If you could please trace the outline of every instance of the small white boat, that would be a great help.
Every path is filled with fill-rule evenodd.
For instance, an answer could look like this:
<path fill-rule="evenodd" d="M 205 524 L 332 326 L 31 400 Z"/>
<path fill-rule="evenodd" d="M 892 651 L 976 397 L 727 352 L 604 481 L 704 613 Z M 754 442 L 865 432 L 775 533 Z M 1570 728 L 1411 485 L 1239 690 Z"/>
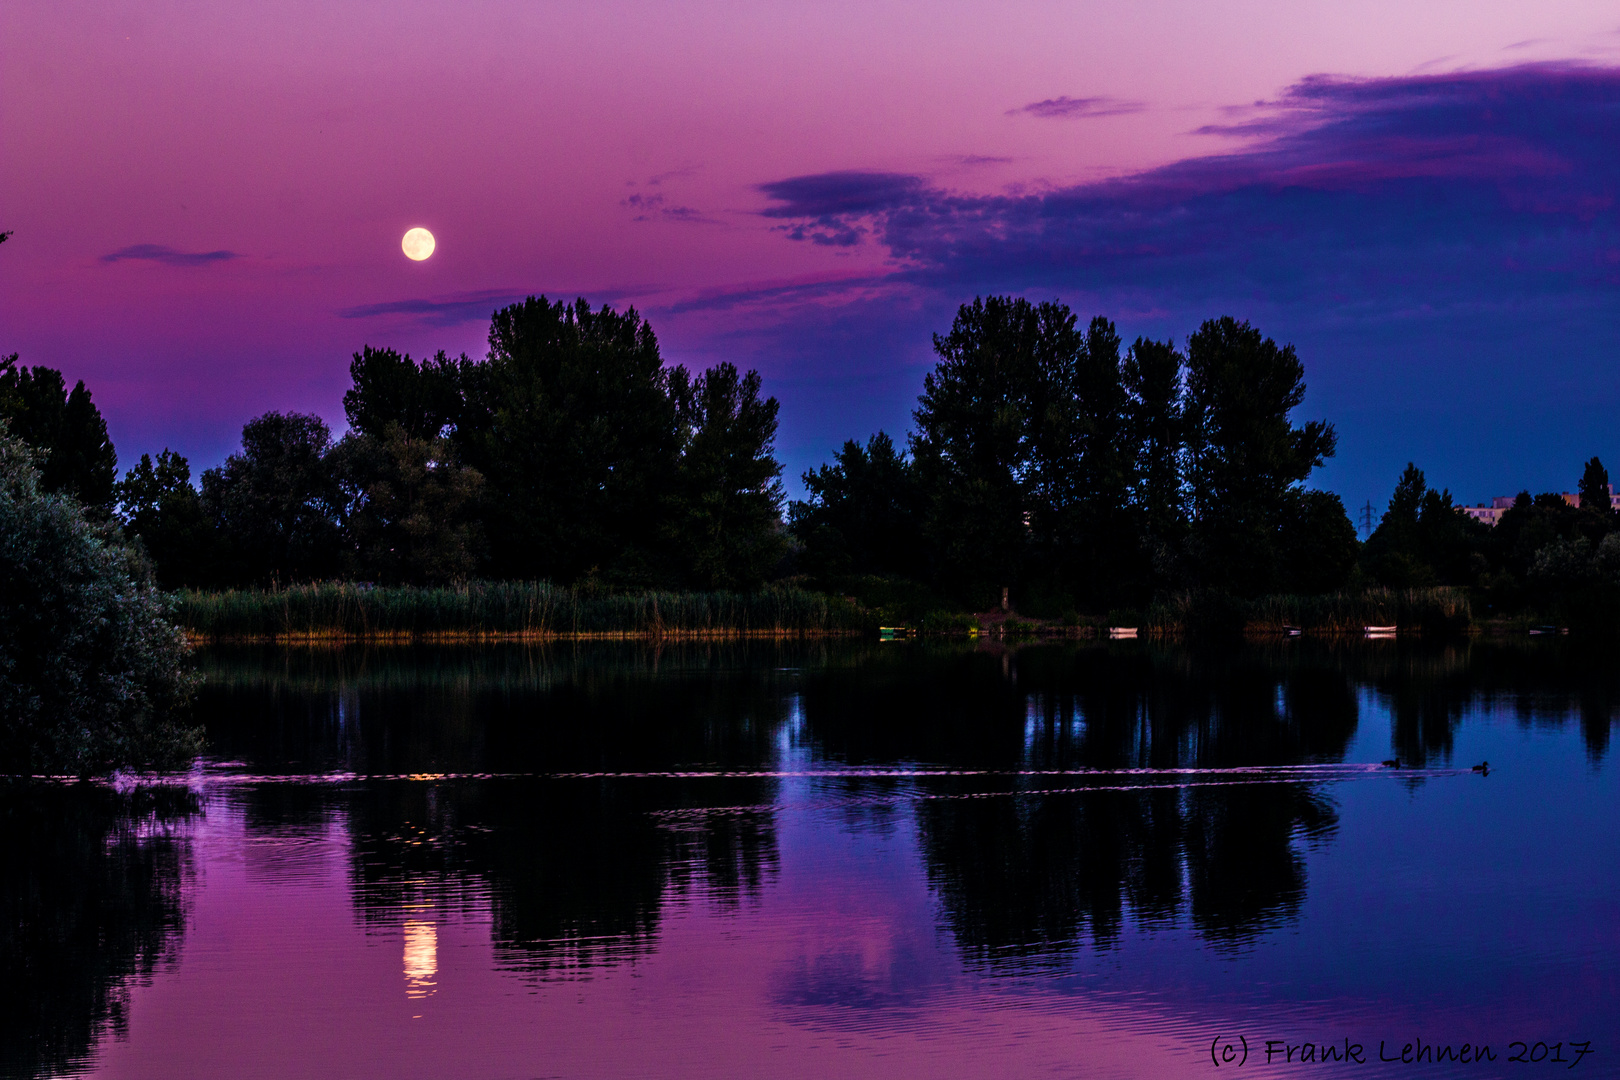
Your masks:
<path fill-rule="evenodd" d="M 1138 627 L 1108 627 L 1108 634 L 1110 639 L 1136 639 L 1138 636 Z"/>
<path fill-rule="evenodd" d="M 1370 638 L 1392 638 L 1396 636 L 1397 631 L 1397 627 L 1393 625 L 1385 626 L 1373 626 L 1369 625 L 1364 627 L 1365 635 Z"/>

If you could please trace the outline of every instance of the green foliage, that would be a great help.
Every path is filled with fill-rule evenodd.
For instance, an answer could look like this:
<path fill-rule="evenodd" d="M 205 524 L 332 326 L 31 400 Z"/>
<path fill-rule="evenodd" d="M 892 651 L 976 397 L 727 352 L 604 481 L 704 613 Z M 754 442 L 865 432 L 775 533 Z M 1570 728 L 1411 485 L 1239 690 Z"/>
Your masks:
<path fill-rule="evenodd" d="M 192 486 L 189 464 L 184 457 L 165 448 L 155 461 L 146 453 L 118 484 L 115 492 L 126 537 L 139 540 L 152 561 L 159 584 L 166 588 L 212 583 L 218 571 L 219 552 L 217 536 L 196 489 Z"/>
<path fill-rule="evenodd" d="M 0 433 L 0 669 L 0 771 L 90 774 L 130 765 L 177 765 L 196 753 L 200 736 L 180 723 L 194 685 L 184 635 L 169 619 L 168 600 L 156 587 L 148 568 L 109 525 L 93 522 L 71 496 L 45 492 L 26 446 Z"/>
<path fill-rule="evenodd" d="M 918 626 L 923 634 L 953 636 L 977 633 L 980 628 L 979 619 L 972 614 L 937 610 L 924 615 Z"/>
<path fill-rule="evenodd" d="M 899 575 L 851 575 L 834 579 L 829 585 L 829 591 L 834 595 L 850 597 L 859 607 L 870 612 L 875 623 L 883 625 L 914 625 L 931 613 L 954 610 L 950 598 L 914 579 Z"/>
<path fill-rule="evenodd" d="M 380 434 L 350 433 L 332 450 L 330 467 L 344 498 L 343 522 L 354 562 L 349 569 L 364 580 L 395 584 L 442 584 L 468 579 L 475 571 L 485 543 L 477 513 L 484 480 L 476 470 L 462 465 L 447 438 L 412 436 L 398 423 L 390 420 Z"/>
<path fill-rule="evenodd" d="M 221 640 L 374 637 L 413 639 L 590 635 L 607 636 L 716 636 L 842 632 L 861 629 L 865 617 L 857 606 L 842 600 L 793 588 L 769 587 L 750 593 L 602 592 L 557 586 L 542 582 L 476 582 L 452 588 L 370 587 L 332 583 L 273 590 L 237 590 L 181 593 L 175 613 L 183 625 L 202 637 Z"/>
<path fill-rule="evenodd" d="M 1164 595 L 1156 599 L 1145 616 L 1144 624 L 1156 633 L 1233 636 L 1242 633 L 1282 633 L 1291 626 L 1309 632 L 1360 635 L 1367 626 L 1397 626 L 1402 630 L 1442 636 L 1466 632 L 1474 623 L 1473 603 L 1467 589 L 1443 588 L 1397 589 L 1376 588 L 1314 595 L 1274 594 L 1245 598 L 1217 589 Z"/>
<path fill-rule="evenodd" d="M 116 456 L 105 422 L 81 379 L 69 393 L 62 372 L 47 367 L 19 367 L 17 353 L 0 359 L 0 419 L 7 420 L 11 436 L 33 448 L 38 454 L 41 487 L 46 491 L 68 493 L 103 519 L 113 511 Z"/>
<path fill-rule="evenodd" d="M 1036 621 L 1021 619 L 1015 616 L 992 625 L 991 631 L 998 636 L 1005 638 L 1032 638 L 1038 635 L 1039 625 Z"/>
<path fill-rule="evenodd" d="M 222 466 L 202 473 L 202 504 L 220 532 L 228 559 L 222 570 L 228 582 L 296 581 L 329 576 L 341 566 L 342 548 L 336 516 L 342 496 L 325 459 L 331 446 L 330 430 L 317 415 L 269 412 L 244 424 L 241 453 L 231 455 Z"/>
<path fill-rule="evenodd" d="M 367 345 L 362 352 L 353 355 L 350 370 L 353 385 L 341 399 L 350 427 L 357 433 L 382 439 L 390 425 L 397 425 L 409 439 L 432 441 L 442 435 L 447 427 L 455 424 L 461 412 L 460 374 L 470 362 L 463 356 L 459 361 L 449 359 L 443 351 L 419 364 L 392 349 L 375 349 Z"/>

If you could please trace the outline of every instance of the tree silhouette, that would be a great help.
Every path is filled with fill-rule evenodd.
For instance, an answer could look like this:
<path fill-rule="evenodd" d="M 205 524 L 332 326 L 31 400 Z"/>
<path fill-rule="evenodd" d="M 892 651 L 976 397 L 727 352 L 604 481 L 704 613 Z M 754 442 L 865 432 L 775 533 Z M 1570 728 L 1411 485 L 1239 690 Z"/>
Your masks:
<path fill-rule="evenodd" d="M 1186 403 L 1193 536 L 1204 581 L 1250 593 L 1274 587 L 1278 563 L 1276 539 L 1299 485 L 1335 451 L 1336 438 L 1332 424 L 1313 420 L 1295 428 L 1289 415 L 1305 398 L 1304 370 L 1291 345 L 1281 347 L 1245 322 L 1225 317 L 1207 321 L 1189 338 Z"/>
<path fill-rule="evenodd" d="M 41 366 L 18 366 L 18 353 L 0 359 L 0 416 L 6 420 L 11 434 L 40 452 L 40 481 L 44 491 L 69 493 L 103 519 L 112 512 L 116 471 L 116 454 L 103 419 L 82 379 L 69 391 L 61 371 Z"/>

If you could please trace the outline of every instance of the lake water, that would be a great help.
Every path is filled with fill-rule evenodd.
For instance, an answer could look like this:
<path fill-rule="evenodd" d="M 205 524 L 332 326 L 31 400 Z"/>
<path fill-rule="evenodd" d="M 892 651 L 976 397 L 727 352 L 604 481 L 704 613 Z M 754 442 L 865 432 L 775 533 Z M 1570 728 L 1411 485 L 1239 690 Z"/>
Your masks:
<path fill-rule="evenodd" d="M 210 760 L 164 785 L 13 784 L 1 789 L 0 1070 L 9 1076 L 186 1077 L 1165 1077 L 1239 1075 L 1620 1076 L 1620 796 L 1609 736 L 1620 698 L 1620 665 L 1575 643 L 1291 642 L 1206 651 L 1139 643 L 1016 648 L 869 643 L 218 651 L 202 655 Z"/>

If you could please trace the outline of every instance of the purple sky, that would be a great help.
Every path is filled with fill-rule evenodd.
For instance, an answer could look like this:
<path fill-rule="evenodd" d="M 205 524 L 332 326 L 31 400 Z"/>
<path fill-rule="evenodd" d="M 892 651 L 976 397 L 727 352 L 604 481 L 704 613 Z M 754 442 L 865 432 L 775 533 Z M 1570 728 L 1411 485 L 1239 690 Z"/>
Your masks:
<path fill-rule="evenodd" d="M 88 381 L 126 464 L 167 444 L 210 466 L 235 445 L 242 421 L 269 408 L 317 411 L 339 426 L 349 354 L 365 344 L 480 354 L 489 310 L 531 292 L 637 306 L 653 320 L 668 359 L 698 367 L 724 358 L 759 368 L 783 405 L 780 451 L 791 478 L 850 436 L 906 429 L 935 332 L 976 293 L 1014 291 L 1115 318 L 1123 335 L 1185 336 L 1204 318 L 1229 312 L 1298 347 L 1312 387 L 1306 410 L 1338 424 L 1341 454 L 1318 478 L 1354 504 L 1383 501 L 1408 458 L 1468 502 L 1520 489 L 1572 488 L 1584 457 L 1600 453 L 1620 475 L 1620 303 L 1620 16 L 1609 3 L 1429 2 L 1301 4 L 1294 0 L 1087 4 L 663 3 L 128 4 L 12 1 L 0 8 L 0 227 L 17 233 L 0 251 L 0 349 Z M 434 231 L 439 249 L 425 264 L 405 260 L 398 239 L 415 224 Z"/>

